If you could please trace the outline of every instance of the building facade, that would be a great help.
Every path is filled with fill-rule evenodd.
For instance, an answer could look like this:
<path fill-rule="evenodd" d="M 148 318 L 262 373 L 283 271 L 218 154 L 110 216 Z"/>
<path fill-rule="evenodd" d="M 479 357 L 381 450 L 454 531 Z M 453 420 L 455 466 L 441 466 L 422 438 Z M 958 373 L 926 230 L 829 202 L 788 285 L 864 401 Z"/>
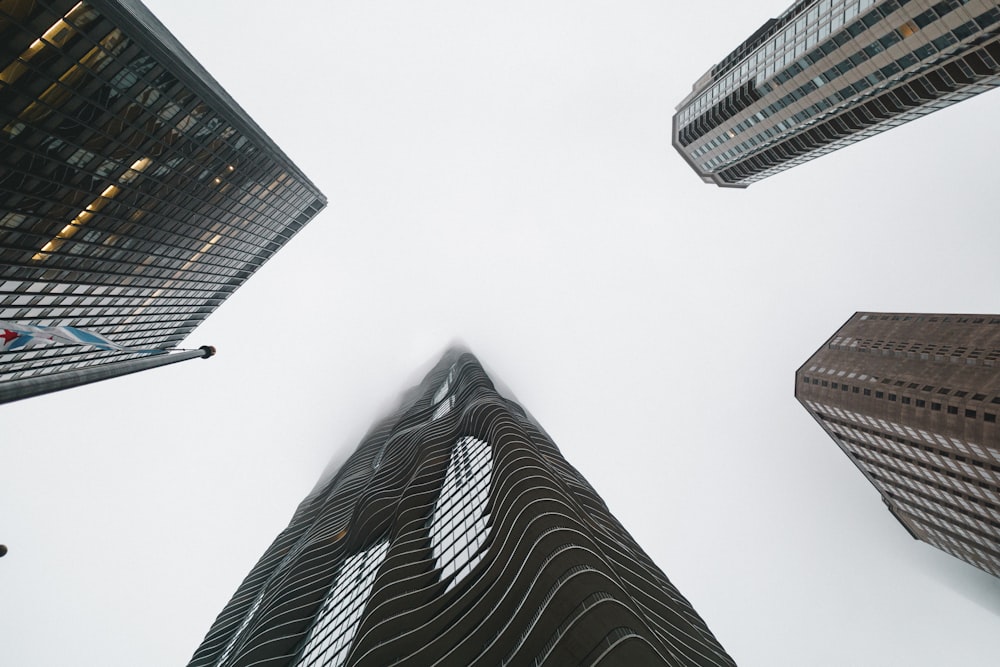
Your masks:
<path fill-rule="evenodd" d="M 691 93 L 678 105 L 673 121 L 673 145 L 704 182 L 726 187 L 744 187 L 768 176 L 996 87 L 1000 79 L 1000 4 L 996 0 L 803 0 L 769 21 L 696 82 Z"/>
<path fill-rule="evenodd" d="M 408 395 L 403 408 L 377 425 L 344 464 L 319 482 L 225 607 L 190 663 L 191 667 L 279 666 L 490 665 L 642 665 L 713 666 L 734 664 L 692 607 L 612 515 L 595 491 L 568 462 L 532 418 L 515 401 L 502 397 L 473 355 L 453 351 Z"/>
<path fill-rule="evenodd" d="M 46 325 L 69 325 L 98 331 L 120 345 L 138 348 L 173 348 L 326 205 L 325 197 L 140 2 L 133 0 L 32 0 L 0 3 L 0 320 Z M 40 376 L 132 359 L 134 354 L 63 345 L 0 354 L 0 381 Z"/>
<path fill-rule="evenodd" d="M 1000 576 L 1000 438 L 997 420 L 1000 413 L 1000 315 L 950 315 L 857 313 L 796 372 L 796 398 L 877 489 L 890 511 L 916 539 L 927 542 L 995 576 Z"/>

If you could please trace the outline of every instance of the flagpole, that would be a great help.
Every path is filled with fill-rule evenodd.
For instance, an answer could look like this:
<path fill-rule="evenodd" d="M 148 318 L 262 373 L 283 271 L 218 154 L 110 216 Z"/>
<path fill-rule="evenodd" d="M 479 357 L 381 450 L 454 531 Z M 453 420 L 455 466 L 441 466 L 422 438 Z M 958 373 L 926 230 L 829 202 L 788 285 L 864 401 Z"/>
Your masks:
<path fill-rule="evenodd" d="M 149 369 L 168 365 L 196 358 L 209 358 L 215 354 L 215 348 L 211 346 L 203 346 L 197 349 L 145 356 L 129 360 L 98 365 L 46 375 L 0 382 L 0 404 L 6 403 L 80 386 Z"/>

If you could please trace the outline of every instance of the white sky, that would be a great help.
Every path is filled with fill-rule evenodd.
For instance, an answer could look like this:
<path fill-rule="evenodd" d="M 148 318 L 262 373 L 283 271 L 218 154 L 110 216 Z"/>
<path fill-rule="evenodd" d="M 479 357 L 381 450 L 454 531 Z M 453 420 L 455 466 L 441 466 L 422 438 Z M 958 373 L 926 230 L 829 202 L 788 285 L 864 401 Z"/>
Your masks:
<path fill-rule="evenodd" d="M 345 456 L 372 423 L 451 341 L 463 340 L 520 399 L 693 605 L 741 667 L 995 666 L 1000 645 L 1000 581 L 908 537 L 857 470 L 793 399 L 793 372 L 854 310 L 997 313 L 996 186 L 1000 93 L 985 95 L 737 192 L 702 184 L 670 146 L 670 117 L 692 82 L 789 1 L 683 3 L 645 0 L 259 2 L 150 0 L 149 6 L 330 198 L 330 206 L 186 341 L 218 346 L 220 355 L 0 408 L 0 538 L 11 550 L 0 563 L 0 665 L 172 666 L 185 664 L 245 574 L 288 519 L 332 456 Z"/>

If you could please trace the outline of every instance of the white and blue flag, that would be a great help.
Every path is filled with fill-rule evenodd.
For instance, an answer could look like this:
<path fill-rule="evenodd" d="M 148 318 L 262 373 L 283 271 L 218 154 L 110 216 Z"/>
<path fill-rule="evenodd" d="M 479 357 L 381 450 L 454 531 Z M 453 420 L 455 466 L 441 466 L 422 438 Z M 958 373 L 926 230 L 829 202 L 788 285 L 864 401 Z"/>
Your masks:
<path fill-rule="evenodd" d="M 43 345 L 67 344 L 72 345 L 84 345 L 110 351 L 121 351 L 150 354 L 165 352 L 159 349 L 138 349 L 122 346 L 95 332 L 71 326 L 49 326 L 24 324 L 0 320 L 0 351 L 17 351 Z"/>

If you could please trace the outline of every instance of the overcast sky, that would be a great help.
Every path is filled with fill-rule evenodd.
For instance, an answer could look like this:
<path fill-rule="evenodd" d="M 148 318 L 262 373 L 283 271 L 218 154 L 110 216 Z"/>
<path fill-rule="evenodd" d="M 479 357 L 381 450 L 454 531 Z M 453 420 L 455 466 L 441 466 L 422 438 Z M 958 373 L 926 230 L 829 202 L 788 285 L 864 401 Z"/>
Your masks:
<path fill-rule="evenodd" d="M 1000 93 L 989 93 L 739 191 L 703 185 L 670 145 L 670 116 L 693 82 L 789 1 L 381 0 L 264 2 L 148 0 L 154 12 L 328 196 L 331 204 L 188 339 L 189 346 L 215 344 L 219 355 L 0 408 L 0 539 L 11 551 L 0 563 L 0 665 L 162 667 L 186 664 L 211 623 L 333 456 L 343 456 L 450 342 L 463 340 L 532 413 L 704 619 L 741 667 L 994 666 L 1000 654 L 1000 581 L 908 536 L 861 474 L 793 399 L 793 371 L 856 310 L 1000 313 L 996 165 Z"/>

